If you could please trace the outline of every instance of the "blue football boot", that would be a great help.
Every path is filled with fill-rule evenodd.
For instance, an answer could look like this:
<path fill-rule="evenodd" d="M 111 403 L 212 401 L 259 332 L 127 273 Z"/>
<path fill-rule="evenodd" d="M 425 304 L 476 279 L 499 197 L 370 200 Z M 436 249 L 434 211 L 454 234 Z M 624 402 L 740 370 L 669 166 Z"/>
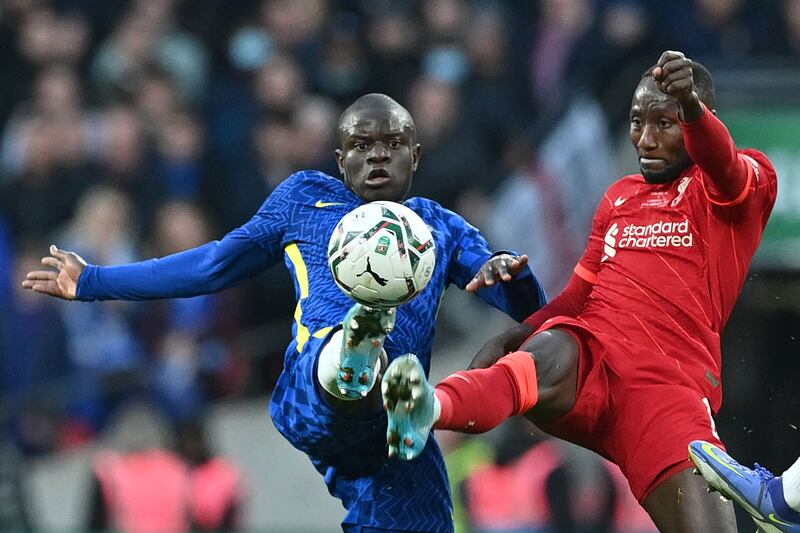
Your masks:
<path fill-rule="evenodd" d="M 435 396 L 435 389 L 427 380 L 421 363 L 415 355 L 407 354 L 397 358 L 390 363 L 383 377 L 382 390 L 384 405 L 387 411 L 388 418 L 387 437 L 389 458 L 398 456 L 405 460 L 410 460 L 420 455 L 425 447 L 431 428 L 439 416 L 441 409 Z"/>
<path fill-rule="evenodd" d="M 377 378 L 380 357 L 382 352 L 384 339 L 394 328 L 396 312 L 394 308 L 382 309 L 374 308 L 359 304 L 355 304 L 348 312 L 343 322 L 343 344 L 340 364 L 337 376 L 337 385 L 341 393 L 347 397 L 355 399 L 365 397 L 372 388 Z"/>
<path fill-rule="evenodd" d="M 696 473 L 701 474 L 708 483 L 711 490 L 716 490 L 725 497 L 736 502 L 752 516 L 759 529 L 767 533 L 800 533 L 800 514 L 789 507 L 784 498 L 782 481 L 780 477 L 775 477 L 770 471 L 756 463 L 754 470 L 743 466 L 718 447 L 705 441 L 692 441 L 689 446 L 689 457 L 697 467 Z"/>

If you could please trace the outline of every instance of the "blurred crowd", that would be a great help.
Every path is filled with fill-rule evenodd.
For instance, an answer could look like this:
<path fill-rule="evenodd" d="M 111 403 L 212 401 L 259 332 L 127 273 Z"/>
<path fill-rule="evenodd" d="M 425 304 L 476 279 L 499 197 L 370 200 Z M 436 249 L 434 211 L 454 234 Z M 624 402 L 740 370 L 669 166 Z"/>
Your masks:
<path fill-rule="evenodd" d="M 114 264 L 173 253 L 218 237 L 250 218 L 273 188 L 296 169 L 314 168 L 336 175 L 334 127 L 341 109 L 364 92 L 386 92 L 407 107 L 414 117 L 424 154 L 411 193 L 429 197 L 464 214 L 488 234 L 494 248 L 513 248 L 531 254 L 534 269 L 552 294 L 561 288 L 583 246 L 598 196 L 619 173 L 617 140 L 626 123 L 630 94 L 642 72 L 666 49 L 675 49 L 714 65 L 761 60 L 797 62 L 800 55 L 800 0 L 537 0 L 4 0 L 0 5 L 0 299 L 0 421 L 18 453 L 33 455 L 76 446 L 96 438 L 117 408 L 132 398 L 148 398 L 174 423 L 196 420 L 214 399 L 268 392 L 280 366 L 294 305 L 290 279 L 280 268 L 272 270 L 240 290 L 191 299 L 146 303 L 68 304 L 21 291 L 19 282 L 54 242 L 98 264 Z"/>

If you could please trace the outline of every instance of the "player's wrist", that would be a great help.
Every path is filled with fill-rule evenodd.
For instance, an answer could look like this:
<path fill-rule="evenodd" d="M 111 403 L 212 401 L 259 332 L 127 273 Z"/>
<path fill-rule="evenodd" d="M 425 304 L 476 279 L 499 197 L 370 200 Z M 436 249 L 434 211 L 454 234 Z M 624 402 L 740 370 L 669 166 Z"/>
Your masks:
<path fill-rule="evenodd" d="M 701 101 L 696 91 L 692 91 L 688 97 L 679 101 L 680 111 L 680 118 L 683 123 L 691 123 L 700 119 L 703 115 L 705 111 L 705 107 Z"/>

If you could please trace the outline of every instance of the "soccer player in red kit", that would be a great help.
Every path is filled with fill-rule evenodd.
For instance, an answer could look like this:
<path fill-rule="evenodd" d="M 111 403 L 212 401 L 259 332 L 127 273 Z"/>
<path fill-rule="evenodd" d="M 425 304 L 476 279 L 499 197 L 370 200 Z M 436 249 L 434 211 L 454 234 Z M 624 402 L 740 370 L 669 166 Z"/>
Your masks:
<path fill-rule="evenodd" d="M 610 186 L 596 211 L 589 243 L 568 285 L 559 296 L 517 326 L 491 340 L 476 356 L 471 370 L 455 373 L 432 388 L 413 355 L 395 361 L 387 369 L 383 384 L 384 401 L 389 414 L 389 453 L 408 460 L 419 454 L 431 427 L 469 432 L 487 431 L 511 415 L 522 414 L 551 434 L 595 451 L 619 465 L 633 492 L 662 532 L 736 532 L 733 505 L 707 493 L 704 480 L 692 474 L 686 446 L 698 438 L 722 447 L 712 418 L 722 401 L 720 335 L 742 287 L 776 197 L 776 176 L 772 164 L 759 150 L 737 150 L 727 129 L 715 115 L 713 81 L 707 69 L 678 52 L 666 51 L 643 76 L 634 93 L 630 111 L 630 137 L 639 157 L 641 174 L 625 176 Z"/>

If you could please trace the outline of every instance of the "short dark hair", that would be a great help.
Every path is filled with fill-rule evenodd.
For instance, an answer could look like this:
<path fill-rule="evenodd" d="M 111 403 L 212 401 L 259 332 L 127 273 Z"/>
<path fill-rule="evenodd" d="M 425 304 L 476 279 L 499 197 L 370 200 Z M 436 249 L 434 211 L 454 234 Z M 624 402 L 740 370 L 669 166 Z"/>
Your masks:
<path fill-rule="evenodd" d="M 715 88 L 713 78 L 710 72 L 705 66 L 698 62 L 692 60 L 691 65 L 693 75 L 693 79 L 696 90 L 701 101 L 711 110 L 715 109 Z M 644 79 L 649 76 L 652 77 L 652 71 L 658 65 L 653 65 L 644 72 L 640 79 Z"/>

